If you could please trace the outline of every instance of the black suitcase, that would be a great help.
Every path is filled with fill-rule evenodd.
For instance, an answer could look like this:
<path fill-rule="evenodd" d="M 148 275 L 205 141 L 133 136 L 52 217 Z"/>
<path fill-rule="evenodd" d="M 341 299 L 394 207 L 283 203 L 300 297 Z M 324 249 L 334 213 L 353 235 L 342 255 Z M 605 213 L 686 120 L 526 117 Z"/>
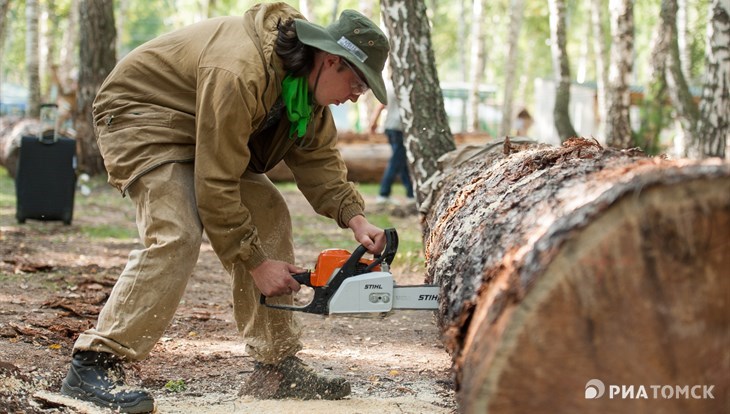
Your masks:
<path fill-rule="evenodd" d="M 76 178 L 76 143 L 74 139 L 57 135 L 55 129 L 47 129 L 41 126 L 41 136 L 22 136 L 15 180 L 16 194 L 16 218 L 19 223 L 24 223 L 26 219 L 49 220 L 61 220 L 67 225 L 71 224 L 73 214 Z M 43 105 L 42 111 L 49 109 L 53 110 L 54 105 Z M 55 115 L 51 119 L 55 127 Z M 44 117 L 42 112 L 41 123 L 43 124 Z"/>

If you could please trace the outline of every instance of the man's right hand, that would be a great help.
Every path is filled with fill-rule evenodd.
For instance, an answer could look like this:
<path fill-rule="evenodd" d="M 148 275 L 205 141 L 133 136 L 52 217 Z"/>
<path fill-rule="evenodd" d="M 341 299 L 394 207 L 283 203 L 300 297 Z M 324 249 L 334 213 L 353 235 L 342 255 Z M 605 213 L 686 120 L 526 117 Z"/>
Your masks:
<path fill-rule="evenodd" d="M 287 295 L 300 290 L 300 286 L 298 282 L 292 278 L 292 274 L 305 272 L 306 270 L 297 266 L 282 261 L 272 260 L 266 260 L 261 265 L 250 271 L 255 284 L 262 294 L 267 297 L 276 296 Z"/>

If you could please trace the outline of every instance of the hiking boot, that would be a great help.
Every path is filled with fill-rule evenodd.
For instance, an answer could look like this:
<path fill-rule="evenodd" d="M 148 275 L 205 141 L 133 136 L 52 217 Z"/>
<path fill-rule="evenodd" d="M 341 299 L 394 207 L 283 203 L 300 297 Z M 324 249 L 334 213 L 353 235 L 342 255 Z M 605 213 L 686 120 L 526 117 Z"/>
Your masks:
<path fill-rule="evenodd" d="M 149 393 L 143 390 L 133 390 L 124 386 L 124 374 L 122 364 L 119 358 L 112 354 L 88 351 L 81 351 L 74 354 L 69 371 L 62 384 L 61 393 L 65 395 L 124 413 L 149 413 L 154 411 L 154 399 Z"/>
<path fill-rule="evenodd" d="M 349 383 L 343 377 L 330 377 L 317 373 L 300 359 L 291 355 L 275 365 L 265 364 L 256 362 L 254 370 L 250 377 L 241 390 L 240 395 L 246 395 L 261 399 L 297 399 L 306 400 L 317 399 L 334 400 L 341 399 L 349 395 L 351 388 Z"/>

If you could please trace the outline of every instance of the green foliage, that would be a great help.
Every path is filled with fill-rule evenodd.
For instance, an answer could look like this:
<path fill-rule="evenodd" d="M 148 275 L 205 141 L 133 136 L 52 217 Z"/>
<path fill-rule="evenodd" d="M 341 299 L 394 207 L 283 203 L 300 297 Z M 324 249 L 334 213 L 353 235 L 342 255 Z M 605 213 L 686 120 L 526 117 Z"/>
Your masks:
<path fill-rule="evenodd" d="M 187 386 L 184 380 L 180 379 L 178 380 L 171 380 L 166 383 L 164 387 L 166 391 L 173 393 L 178 393 L 183 392 L 187 390 Z"/>
<path fill-rule="evenodd" d="M 14 182 L 9 176 L 5 168 L 0 167 L 0 210 L 15 208 L 15 193 Z"/>

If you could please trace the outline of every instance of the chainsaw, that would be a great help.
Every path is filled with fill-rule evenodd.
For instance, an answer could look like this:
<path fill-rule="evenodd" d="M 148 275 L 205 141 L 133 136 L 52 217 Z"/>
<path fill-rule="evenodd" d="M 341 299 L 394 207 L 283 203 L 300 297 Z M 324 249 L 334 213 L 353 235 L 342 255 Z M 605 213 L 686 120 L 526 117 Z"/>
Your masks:
<path fill-rule="evenodd" d="M 299 306 L 272 304 L 267 303 L 265 295 L 261 295 L 259 303 L 271 308 L 325 315 L 336 314 L 387 313 L 395 309 L 434 310 L 438 308 L 440 287 L 436 285 L 413 285 L 403 286 L 395 285 L 393 277 L 389 270 L 398 248 L 398 237 L 396 229 L 385 229 L 386 244 L 383 252 L 372 259 L 362 258 L 368 250 L 361 244 L 352 253 L 343 249 L 327 249 L 320 253 L 314 270 L 291 275 L 298 283 L 312 288 L 314 293 L 313 299 L 307 305 Z"/>

